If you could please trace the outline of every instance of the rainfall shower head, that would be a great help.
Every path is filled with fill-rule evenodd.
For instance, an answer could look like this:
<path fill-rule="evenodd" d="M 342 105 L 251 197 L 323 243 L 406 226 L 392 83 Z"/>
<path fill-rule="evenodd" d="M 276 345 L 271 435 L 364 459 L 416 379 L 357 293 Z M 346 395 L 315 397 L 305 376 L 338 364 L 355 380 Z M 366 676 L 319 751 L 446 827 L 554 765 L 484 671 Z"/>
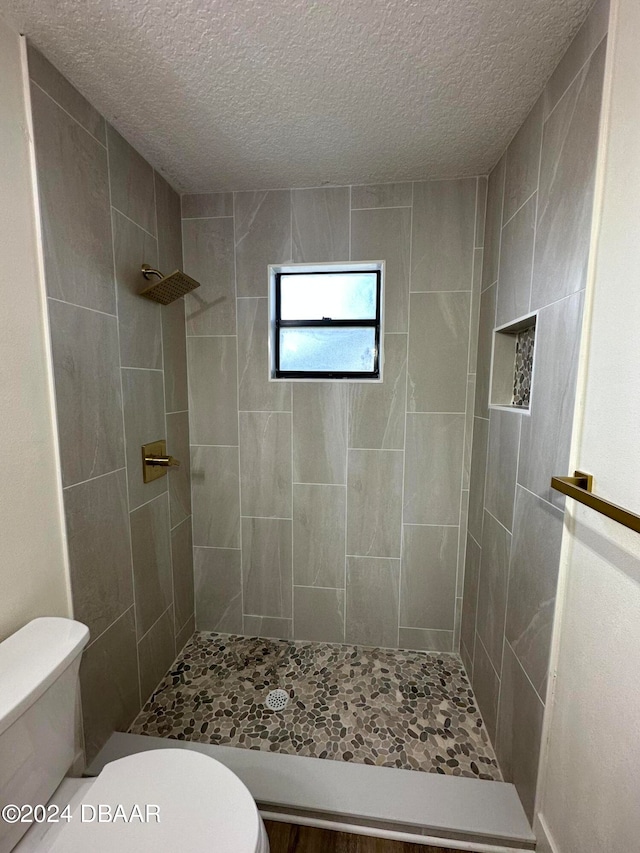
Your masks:
<path fill-rule="evenodd" d="M 143 264 L 141 270 L 144 277 L 148 280 L 152 275 L 160 279 L 146 288 L 139 294 L 164 305 L 168 304 L 200 286 L 198 282 L 178 269 L 169 275 L 164 276 L 158 270 L 151 268 L 148 264 Z"/>

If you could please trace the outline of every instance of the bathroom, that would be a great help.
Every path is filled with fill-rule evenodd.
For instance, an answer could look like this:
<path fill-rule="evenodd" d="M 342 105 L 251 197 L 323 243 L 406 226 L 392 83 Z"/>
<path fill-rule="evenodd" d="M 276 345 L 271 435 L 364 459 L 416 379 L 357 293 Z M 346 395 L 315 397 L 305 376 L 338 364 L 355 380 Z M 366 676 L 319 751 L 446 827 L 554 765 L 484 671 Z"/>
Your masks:
<path fill-rule="evenodd" d="M 223 2 L 113 6 L 7 0 L 0 11 L 2 147 L 0 216 L 5 300 L 2 346 L 4 476 L 0 502 L 5 553 L 0 579 L 0 641 L 42 616 L 72 618 L 89 630 L 78 642 L 74 753 L 61 775 L 88 785 L 122 760 L 206 760 L 236 775 L 267 828 L 272 850 L 459 850 L 624 851 L 637 844 L 637 725 L 627 712 L 637 701 L 640 554 L 633 520 L 602 516 L 576 499 L 575 485 L 637 515 L 637 354 L 634 340 L 640 309 L 633 273 L 635 208 L 629 190 L 640 186 L 634 35 L 640 16 L 631 0 L 543 2 L 526 11 L 514 0 L 443 5 L 303 3 L 292 9 Z M 368 370 L 284 365 L 286 279 L 315 280 L 333 273 L 370 277 L 372 312 L 328 327 L 324 310 L 310 322 L 337 336 L 347 326 L 376 337 Z M 603 733 L 616 702 L 616 751 Z M 162 850 L 150 826 L 142 841 Z M 576 473 L 574 490 L 556 479 Z"/>

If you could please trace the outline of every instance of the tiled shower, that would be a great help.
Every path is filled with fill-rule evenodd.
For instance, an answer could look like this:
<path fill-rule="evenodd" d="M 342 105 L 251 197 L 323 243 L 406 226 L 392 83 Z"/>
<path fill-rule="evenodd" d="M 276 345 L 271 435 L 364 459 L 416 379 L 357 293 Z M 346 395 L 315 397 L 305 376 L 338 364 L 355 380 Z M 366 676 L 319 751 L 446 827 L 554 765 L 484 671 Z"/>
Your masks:
<path fill-rule="evenodd" d="M 550 476 L 567 470 L 589 243 L 608 6 L 599 0 L 491 175 L 364 186 L 333 186 L 179 195 L 35 49 L 28 52 L 62 479 L 74 614 L 92 630 L 81 673 L 85 747 L 90 761 L 114 730 L 151 734 L 272 749 L 285 742 L 310 749 L 308 724 L 334 744 L 348 736 L 352 746 L 330 757 L 514 781 L 529 817 L 533 812 L 563 520 L 563 500 L 549 492 Z M 384 384 L 269 382 L 267 359 L 267 264 L 385 260 Z M 535 316 L 530 411 L 507 411 L 489 406 L 494 328 Z M 139 298 L 142 262 L 170 272 L 179 267 L 202 283 L 193 294 L 164 308 Z M 140 445 L 163 437 L 182 465 L 163 479 L 142 484 Z M 277 686 L 306 697 L 287 734 L 255 696 Z M 216 716 L 233 716 L 248 701 L 245 731 L 224 730 Z M 393 692 L 401 712 L 383 726 L 371 718 L 384 713 Z M 448 692 L 439 717 L 432 698 L 444 684 Z M 359 696 L 354 691 L 360 667 L 368 679 Z"/>

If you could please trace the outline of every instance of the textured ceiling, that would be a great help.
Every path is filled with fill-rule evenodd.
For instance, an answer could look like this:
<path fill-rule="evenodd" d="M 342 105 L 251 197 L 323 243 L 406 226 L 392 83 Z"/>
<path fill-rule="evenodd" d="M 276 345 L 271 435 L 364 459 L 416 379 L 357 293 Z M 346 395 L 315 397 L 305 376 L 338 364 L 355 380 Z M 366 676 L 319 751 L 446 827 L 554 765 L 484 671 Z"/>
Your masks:
<path fill-rule="evenodd" d="M 520 124 L 585 15 L 593 0 L 3 0 L 2 11 L 179 190 L 189 192 L 389 181 L 483 173 L 493 165 Z"/>

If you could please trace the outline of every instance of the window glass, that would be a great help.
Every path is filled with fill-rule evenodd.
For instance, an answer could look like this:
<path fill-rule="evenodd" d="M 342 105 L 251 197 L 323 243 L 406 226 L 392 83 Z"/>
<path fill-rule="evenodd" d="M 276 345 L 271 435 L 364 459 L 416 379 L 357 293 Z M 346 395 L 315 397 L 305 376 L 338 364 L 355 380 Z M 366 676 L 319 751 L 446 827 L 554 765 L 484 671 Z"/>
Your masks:
<path fill-rule="evenodd" d="M 308 328 L 298 328 L 286 327 L 280 329 L 280 369 L 286 371 L 355 372 L 370 373 L 374 371 L 376 358 L 375 328 L 368 327 Z"/>
<path fill-rule="evenodd" d="M 281 319 L 285 320 L 360 319 L 376 319 L 377 273 L 365 272 L 359 273 L 314 274 L 281 274 Z"/>

